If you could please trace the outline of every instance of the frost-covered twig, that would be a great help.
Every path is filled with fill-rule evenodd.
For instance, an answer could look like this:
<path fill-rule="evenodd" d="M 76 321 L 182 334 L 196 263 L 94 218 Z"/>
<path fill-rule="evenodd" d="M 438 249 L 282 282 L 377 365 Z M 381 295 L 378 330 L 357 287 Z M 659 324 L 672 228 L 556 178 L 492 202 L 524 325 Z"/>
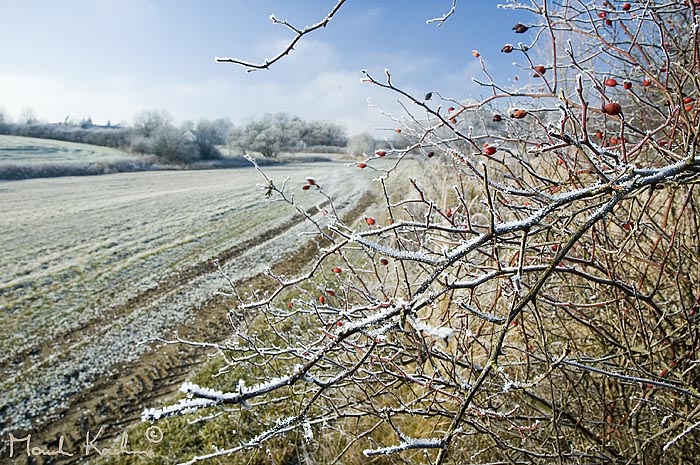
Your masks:
<path fill-rule="evenodd" d="M 609 377 L 618 379 L 632 383 L 638 383 L 641 385 L 646 385 L 655 386 L 671 390 L 696 399 L 700 400 L 700 394 L 691 388 L 685 388 L 671 383 L 648 378 L 644 378 L 622 374 L 584 364 L 574 360 L 560 360 L 559 363 L 565 365 L 600 374 Z"/>
<path fill-rule="evenodd" d="M 697 422 L 687 428 L 682 432 L 675 437 L 670 441 L 664 445 L 663 450 L 665 451 L 672 446 L 689 433 L 694 429 L 700 426 L 700 422 Z"/>
<path fill-rule="evenodd" d="M 404 442 L 398 445 L 375 449 L 365 449 L 363 452 L 365 456 L 370 457 L 385 455 L 391 455 L 396 453 L 414 449 L 439 449 L 445 446 L 443 439 L 415 439 L 404 437 Z"/>
<path fill-rule="evenodd" d="M 320 21 L 303 29 L 298 29 L 287 22 L 279 20 L 273 14 L 269 17 L 274 24 L 280 24 L 284 25 L 293 31 L 296 35 L 286 48 L 271 59 L 267 59 L 262 63 L 255 63 L 229 57 L 216 57 L 215 60 L 218 63 L 228 63 L 237 64 L 248 68 L 248 72 L 263 69 L 267 69 L 274 64 L 289 54 L 302 37 L 316 30 L 326 27 L 331 20 L 347 0 L 339 0 L 328 14 Z"/>
<path fill-rule="evenodd" d="M 443 15 L 443 16 L 427 20 L 426 24 L 438 23 L 438 27 L 441 27 L 449 18 L 451 16 L 455 13 L 457 5 L 457 0 L 453 0 L 449 11 Z"/>

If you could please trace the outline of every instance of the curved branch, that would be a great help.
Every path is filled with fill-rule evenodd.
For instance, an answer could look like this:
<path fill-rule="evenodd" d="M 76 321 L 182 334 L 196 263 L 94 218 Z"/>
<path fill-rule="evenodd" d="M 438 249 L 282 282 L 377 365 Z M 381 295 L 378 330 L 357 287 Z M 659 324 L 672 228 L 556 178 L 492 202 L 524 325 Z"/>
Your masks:
<path fill-rule="evenodd" d="M 320 21 L 303 29 L 299 29 L 293 26 L 286 21 L 279 20 L 273 14 L 269 17 L 274 24 L 280 24 L 285 26 L 296 33 L 296 35 L 283 51 L 271 59 L 267 59 L 262 63 L 255 63 L 229 57 L 215 57 L 216 63 L 228 63 L 237 64 L 248 68 L 248 72 L 264 69 L 268 69 L 274 64 L 291 53 L 297 43 L 306 35 L 321 28 L 325 28 L 331 20 L 347 0 L 339 0 L 330 12 Z"/>

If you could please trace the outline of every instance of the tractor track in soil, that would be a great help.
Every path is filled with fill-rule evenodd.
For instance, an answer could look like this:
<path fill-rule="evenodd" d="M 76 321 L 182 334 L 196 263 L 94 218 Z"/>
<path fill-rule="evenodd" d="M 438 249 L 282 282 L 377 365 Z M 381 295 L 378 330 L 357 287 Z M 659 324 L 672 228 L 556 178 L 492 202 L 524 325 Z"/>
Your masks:
<path fill-rule="evenodd" d="M 100 376 L 87 388 L 67 400 L 68 407 L 54 414 L 48 421 L 34 425 L 32 430 L 14 436 L 20 438 L 31 432 L 33 444 L 57 450 L 61 436 L 64 440 L 64 450 L 74 452 L 73 456 L 43 457 L 14 457 L 5 463 L 16 465 L 33 464 L 37 465 L 87 463 L 90 459 L 84 455 L 86 436 L 88 432 L 94 437 L 102 427 L 98 444 L 108 444 L 138 421 L 144 408 L 157 406 L 177 391 L 192 370 L 206 360 L 207 352 L 188 344 L 152 344 L 137 360 L 112 367 L 109 374 Z M 113 320 L 187 285 L 197 278 L 217 271 L 216 260 L 222 265 L 241 256 L 249 248 L 263 244 L 281 235 L 305 219 L 296 217 L 291 220 L 256 237 L 220 252 L 213 258 L 166 275 L 157 286 L 145 290 L 125 303 L 110 309 L 109 318 Z M 183 339 L 201 341 L 222 342 L 230 332 L 225 316 L 232 304 L 231 299 L 216 295 L 210 297 L 195 310 L 193 319 L 178 331 Z M 310 263 L 320 245 L 309 239 L 305 244 L 273 266 L 272 271 L 276 274 L 295 275 L 299 270 L 299 263 Z M 342 220 L 346 225 L 354 221 L 378 199 L 372 194 L 366 191 L 349 211 L 343 215 Z M 251 287 L 265 291 L 273 289 L 276 284 L 262 273 L 254 276 L 233 281 L 237 288 Z M 60 343 L 63 348 L 77 342 L 81 332 L 96 330 L 97 322 L 68 334 Z M 53 345 L 45 344 L 41 346 L 42 354 L 57 351 L 56 340 Z M 316 206 L 306 213 L 318 210 Z"/>
<path fill-rule="evenodd" d="M 164 275 L 157 284 L 140 292 L 123 303 L 109 308 L 106 313 L 102 314 L 99 321 L 92 321 L 78 328 L 63 332 L 60 341 L 49 341 L 17 353 L 13 360 L 0 361 L 0 373 L 12 368 L 13 362 L 24 359 L 30 355 L 45 361 L 50 354 L 54 355 L 61 352 L 61 346 L 67 351 L 74 343 L 79 343 L 82 338 L 82 333 L 100 328 L 105 329 L 103 323 L 105 319 L 115 320 L 139 307 L 142 307 L 170 293 L 200 276 L 217 271 L 215 260 L 223 265 L 240 256 L 251 247 L 265 243 L 278 236 L 304 221 L 303 218 L 294 217 L 288 221 L 257 236 L 218 253 L 216 257 L 183 268 Z M 323 208 L 328 205 L 328 200 L 319 205 L 308 209 L 305 212 L 311 216 L 318 208 Z"/>

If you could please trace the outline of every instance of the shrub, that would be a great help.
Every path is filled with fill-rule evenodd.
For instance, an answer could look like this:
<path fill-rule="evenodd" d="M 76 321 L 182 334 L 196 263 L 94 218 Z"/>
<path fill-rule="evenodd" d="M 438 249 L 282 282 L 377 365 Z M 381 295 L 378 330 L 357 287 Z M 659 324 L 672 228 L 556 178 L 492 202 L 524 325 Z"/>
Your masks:
<path fill-rule="evenodd" d="M 218 120 L 212 121 L 203 119 L 198 122 L 196 127 L 192 131 L 194 142 L 198 148 L 199 156 L 202 160 L 209 160 L 221 158 L 221 153 L 216 146 L 226 144 L 226 140 L 227 134 L 232 125 L 226 120 Z"/>
<path fill-rule="evenodd" d="M 229 135 L 232 145 L 239 147 L 245 152 L 258 152 L 267 157 L 273 157 L 283 151 L 292 152 L 304 151 L 307 146 L 320 146 L 324 145 L 336 147 L 345 146 L 347 139 L 344 128 L 331 123 L 313 122 L 306 122 L 297 116 L 291 116 L 285 113 L 277 113 L 275 114 L 266 114 L 261 117 L 250 121 L 242 127 L 232 128 Z"/>
<path fill-rule="evenodd" d="M 194 161 L 199 158 L 198 148 L 194 141 L 187 138 L 183 131 L 169 125 L 160 127 L 153 133 L 152 140 L 150 141 L 152 153 L 165 160 L 172 162 L 179 162 L 186 163 Z"/>
<path fill-rule="evenodd" d="M 348 153 L 355 156 L 359 156 L 365 154 L 372 154 L 377 146 L 377 142 L 371 134 L 367 133 L 362 133 L 350 137 L 348 140 L 347 149 Z"/>
<path fill-rule="evenodd" d="M 389 72 L 381 79 L 365 73 L 365 81 L 407 100 L 412 121 L 399 129 L 409 143 L 387 155 L 401 161 L 410 149 L 423 154 L 424 165 L 396 199 L 389 194 L 397 180 L 382 178 L 383 212 L 356 224 L 334 223 L 318 232 L 325 245 L 310 269 L 293 278 L 273 276 L 277 289 L 268 295 L 240 294 L 241 304 L 230 316 L 234 328 L 231 343 L 219 349 L 234 376 L 209 389 L 190 382 L 182 387 L 188 398 L 168 407 L 143 412 L 147 421 L 198 410 L 240 407 L 228 413 L 258 425 L 229 445 L 192 460 L 255 449 L 288 434 L 310 462 L 333 463 L 350 454 L 434 463 L 695 463 L 700 452 L 700 325 L 700 207 L 697 200 L 699 111 L 695 100 L 700 94 L 697 1 L 603 2 L 603 6 L 566 0 L 537 3 L 510 2 L 506 7 L 531 11 L 533 22 L 513 26 L 523 45 L 505 46 L 517 36 L 503 35 L 504 53 L 513 53 L 532 76 L 530 84 L 508 91 L 490 79 L 485 61 L 483 87 L 492 94 L 483 102 L 465 102 L 445 111 L 445 102 L 412 95 L 393 84 Z M 293 204 L 283 185 L 265 177 L 266 193 Z M 322 23 L 299 31 L 295 40 L 328 22 L 346 2 L 340 1 Z M 267 68 L 291 50 L 293 43 L 276 58 L 252 67 Z M 536 57 L 548 56 L 542 69 Z"/>

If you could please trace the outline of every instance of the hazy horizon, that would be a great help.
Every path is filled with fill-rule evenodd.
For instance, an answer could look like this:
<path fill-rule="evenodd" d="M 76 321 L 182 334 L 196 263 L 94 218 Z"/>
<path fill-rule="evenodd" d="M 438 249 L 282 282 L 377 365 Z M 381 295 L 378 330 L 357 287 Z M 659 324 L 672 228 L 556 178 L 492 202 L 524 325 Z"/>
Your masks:
<path fill-rule="evenodd" d="M 41 0 L 29 2 L 2 2 L 0 37 L 7 46 L 0 54 L 4 65 L 0 75 L 0 107 L 14 120 L 29 108 L 40 121 L 61 122 L 67 117 L 75 121 L 90 117 L 95 124 L 131 123 L 134 115 L 143 110 L 165 110 L 179 122 L 204 118 L 229 118 L 235 124 L 266 113 L 285 112 L 310 120 L 322 120 L 343 124 L 350 134 L 393 126 L 392 121 L 379 110 L 403 117 L 395 95 L 361 82 L 363 69 L 383 80 L 385 68 L 391 71 L 395 84 L 417 95 L 432 91 L 461 100 L 489 93 L 471 80 L 482 75 L 479 61 L 470 54 L 474 48 L 480 51 L 494 77 L 505 83 L 520 71 L 510 63 L 523 58 L 499 53 L 504 43 L 528 39 L 510 31 L 514 23 L 524 19 L 523 14 L 497 8 L 498 2 L 458 3 L 456 13 L 441 27 L 425 22 L 449 11 L 452 1 L 431 2 L 388 0 L 380 4 L 367 0 L 350 0 L 326 28 L 305 37 L 295 51 L 271 69 L 249 73 L 241 66 L 215 63 L 214 58 L 228 56 L 259 62 L 280 52 L 293 36 L 285 27 L 270 23 L 270 13 L 301 28 L 321 20 L 337 2 L 312 0 L 251 2 L 214 0 L 204 6 L 183 1 L 96 0 L 86 4 L 73 0 L 59 3 Z"/>

